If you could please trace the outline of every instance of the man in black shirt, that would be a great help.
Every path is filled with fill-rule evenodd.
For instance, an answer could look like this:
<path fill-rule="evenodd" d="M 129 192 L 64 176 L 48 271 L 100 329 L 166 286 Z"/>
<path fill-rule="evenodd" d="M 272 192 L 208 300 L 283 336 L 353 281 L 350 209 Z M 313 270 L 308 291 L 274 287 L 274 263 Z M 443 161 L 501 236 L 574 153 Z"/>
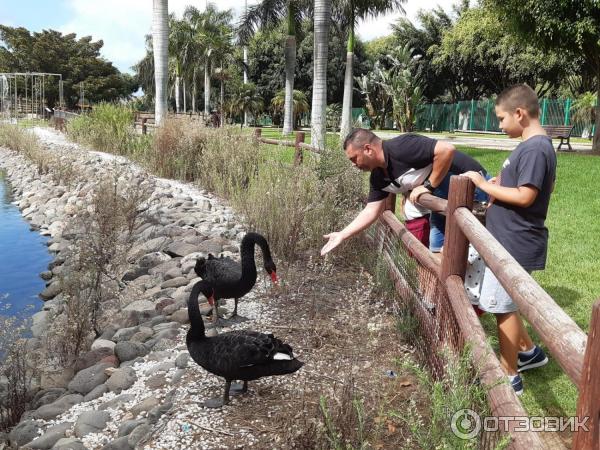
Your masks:
<path fill-rule="evenodd" d="M 371 172 L 370 181 L 370 189 L 367 205 L 351 223 L 342 230 L 324 236 L 328 241 L 321 251 L 321 255 L 325 255 L 346 239 L 367 228 L 378 219 L 385 209 L 385 200 L 390 193 L 406 193 L 410 191 L 410 200 L 415 204 L 422 193 L 432 193 L 438 197 L 447 198 L 450 175 L 473 171 L 480 172 L 485 176 L 486 172 L 480 164 L 469 156 L 457 151 L 452 144 L 415 134 L 404 134 L 390 140 L 383 141 L 372 132 L 365 129 L 354 129 L 344 141 L 344 149 L 348 158 L 357 169 Z M 431 214 L 430 250 L 440 252 L 443 245 L 443 237 L 445 222 L 444 217 L 438 214 Z"/>

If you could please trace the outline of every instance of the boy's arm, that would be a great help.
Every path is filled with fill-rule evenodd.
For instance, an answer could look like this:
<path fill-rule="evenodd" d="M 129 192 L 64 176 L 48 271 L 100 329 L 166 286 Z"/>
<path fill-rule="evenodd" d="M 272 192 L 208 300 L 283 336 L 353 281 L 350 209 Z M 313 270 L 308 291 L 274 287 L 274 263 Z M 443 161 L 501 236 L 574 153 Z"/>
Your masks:
<path fill-rule="evenodd" d="M 357 215 L 355 219 L 342 230 L 339 232 L 333 232 L 324 236 L 328 241 L 326 245 L 321 249 L 321 255 L 323 256 L 343 242 L 345 240 L 357 234 L 367 228 L 377 220 L 384 210 L 386 199 L 367 203 L 366 207 Z"/>
<path fill-rule="evenodd" d="M 537 197 L 539 190 L 532 185 L 525 185 L 514 188 L 510 187 L 506 187 L 487 181 L 479 172 L 470 171 L 461 175 L 471 179 L 477 187 L 496 199 L 505 203 L 525 208 L 531 206 Z"/>

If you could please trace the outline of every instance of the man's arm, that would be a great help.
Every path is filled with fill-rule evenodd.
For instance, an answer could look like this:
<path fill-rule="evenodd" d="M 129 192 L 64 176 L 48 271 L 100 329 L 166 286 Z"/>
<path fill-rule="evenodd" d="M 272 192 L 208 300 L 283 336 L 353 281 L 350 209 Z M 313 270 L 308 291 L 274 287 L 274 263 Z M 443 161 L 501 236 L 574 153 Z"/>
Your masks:
<path fill-rule="evenodd" d="M 437 141 L 434 149 L 432 171 L 428 179 L 432 186 L 436 187 L 441 184 L 451 166 L 456 149 L 453 145 L 447 142 Z M 417 186 L 412 191 L 409 198 L 413 203 L 417 203 L 420 195 L 424 193 L 431 193 L 428 189 L 423 186 Z"/>
<path fill-rule="evenodd" d="M 383 212 L 385 208 L 386 198 L 378 201 L 368 203 L 364 209 L 357 215 L 355 219 L 342 230 L 339 232 L 335 232 L 325 235 L 324 238 L 329 239 L 326 245 L 321 250 L 321 255 L 323 256 L 335 248 L 345 240 L 357 234 L 367 228 L 376 221 Z"/>
<path fill-rule="evenodd" d="M 496 199 L 505 203 L 521 207 L 526 208 L 532 205 L 538 194 L 539 190 L 532 185 L 525 185 L 514 188 L 510 187 L 506 187 L 487 181 L 479 172 L 470 171 L 461 175 L 468 177 L 476 184 L 474 185 Z"/>

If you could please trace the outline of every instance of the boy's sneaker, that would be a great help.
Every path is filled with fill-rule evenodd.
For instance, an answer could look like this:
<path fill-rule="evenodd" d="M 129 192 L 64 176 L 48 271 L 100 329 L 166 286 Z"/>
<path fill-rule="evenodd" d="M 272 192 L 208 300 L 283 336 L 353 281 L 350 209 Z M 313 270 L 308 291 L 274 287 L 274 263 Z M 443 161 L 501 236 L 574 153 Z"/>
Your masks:
<path fill-rule="evenodd" d="M 509 376 L 509 381 L 517 396 L 519 396 L 523 394 L 523 385 L 521 376 L 517 374 L 513 377 Z"/>
<path fill-rule="evenodd" d="M 522 372 L 545 365 L 548 361 L 548 359 L 544 352 L 540 347 L 536 345 L 534 349 L 533 355 L 528 356 L 521 352 L 518 353 L 518 360 L 517 362 L 518 372 Z"/>

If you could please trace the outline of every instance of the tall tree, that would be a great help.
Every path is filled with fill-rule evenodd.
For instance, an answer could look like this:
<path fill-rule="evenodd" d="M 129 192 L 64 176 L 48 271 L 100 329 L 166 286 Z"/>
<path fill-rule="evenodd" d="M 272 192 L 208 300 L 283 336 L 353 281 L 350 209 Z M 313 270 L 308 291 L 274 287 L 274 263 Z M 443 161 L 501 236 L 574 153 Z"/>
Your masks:
<path fill-rule="evenodd" d="M 167 103 L 168 39 L 169 32 L 168 11 L 168 0 L 153 0 L 153 17 L 152 28 L 155 75 L 155 121 L 157 125 L 161 125 L 167 113 Z"/>
<path fill-rule="evenodd" d="M 194 29 L 194 37 L 203 54 L 204 74 L 204 110 L 205 114 L 210 114 L 210 108 L 212 65 L 215 56 L 221 52 L 229 45 L 231 40 L 230 23 L 233 17 L 231 10 L 219 11 L 213 3 L 208 3 L 206 8 L 202 13 L 196 8 L 191 6 L 187 7 L 184 16 L 192 25 Z"/>
<path fill-rule="evenodd" d="M 169 30 L 168 47 L 169 59 L 173 62 L 171 64 L 175 80 L 174 80 L 176 112 L 179 113 L 181 109 L 180 105 L 181 101 L 180 88 L 183 69 L 189 58 L 190 54 L 190 48 L 192 41 L 192 30 L 187 21 L 176 19 L 175 15 L 171 14 L 169 18 Z"/>
<path fill-rule="evenodd" d="M 392 11 L 400 10 L 404 13 L 402 5 L 407 0 L 334 0 L 334 9 L 336 18 L 336 22 L 341 23 L 348 31 L 348 36 L 344 85 L 344 91 L 340 135 L 342 139 L 349 133 L 352 126 L 351 119 L 354 74 L 353 73 L 355 34 L 355 27 L 358 20 L 374 17 Z"/>
<path fill-rule="evenodd" d="M 326 133 L 326 116 L 327 94 L 327 68 L 328 54 L 329 32 L 331 17 L 331 0 L 315 0 L 314 9 L 314 65 L 313 90 L 311 114 L 311 139 L 312 145 L 320 149 L 325 149 Z"/>
<path fill-rule="evenodd" d="M 297 36 L 303 14 L 308 7 L 308 2 L 304 0 L 262 0 L 261 2 L 247 9 L 241 20 L 238 31 L 240 41 L 244 44 L 248 42 L 251 36 L 257 28 L 269 29 L 285 20 L 287 28 L 287 34 L 285 44 L 285 93 L 284 122 L 283 133 L 288 135 L 293 129 L 293 98 L 296 57 Z"/>
<path fill-rule="evenodd" d="M 67 107 L 74 108 L 79 102 L 79 86 L 82 82 L 85 87 L 85 98 L 91 102 L 108 101 L 129 97 L 137 88 L 135 80 L 127 74 L 122 74 L 108 61 L 101 57 L 102 41 L 93 41 L 90 36 L 78 38 L 75 34 L 63 34 L 54 30 L 45 30 L 31 33 L 26 28 L 16 28 L 0 25 L 0 72 L 42 72 L 62 74 L 64 101 Z M 46 79 L 45 88 L 45 96 L 48 106 L 53 107 L 59 100 L 58 76 L 53 80 Z M 25 80 L 24 78 L 18 81 L 19 87 Z"/>
<path fill-rule="evenodd" d="M 539 43 L 547 48 L 559 49 L 567 54 L 572 52 L 581 54 L 584 60 L 584 70 L 592 73 L 596 79 L 596 89 L 598 105 L 600 102 L 600 3 L 596 0 L 485 0 L 484 4 L 496 8 L 521 36 L 526 41 Z M 600 150 L 600 114 L 595 115 L 596 124 L 593 145 L 593 150 Z"/>

